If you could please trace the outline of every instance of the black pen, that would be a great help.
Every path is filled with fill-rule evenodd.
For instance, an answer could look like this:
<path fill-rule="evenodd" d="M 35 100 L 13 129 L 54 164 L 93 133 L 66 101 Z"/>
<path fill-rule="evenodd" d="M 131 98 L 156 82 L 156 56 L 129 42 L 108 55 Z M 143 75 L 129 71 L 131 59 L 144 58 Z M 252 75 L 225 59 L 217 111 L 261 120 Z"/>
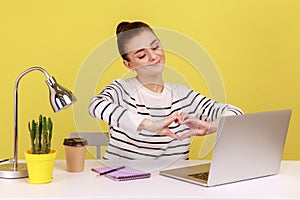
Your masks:
<path fill-rule="evenodd" d="M 122 167 L 119 167 L 111 169 L 108 170 L 100 173 L 98 173 L 98 176 L 104 175 L 118 170 L 125 168 L 125 166 L 120 166 Z"/>

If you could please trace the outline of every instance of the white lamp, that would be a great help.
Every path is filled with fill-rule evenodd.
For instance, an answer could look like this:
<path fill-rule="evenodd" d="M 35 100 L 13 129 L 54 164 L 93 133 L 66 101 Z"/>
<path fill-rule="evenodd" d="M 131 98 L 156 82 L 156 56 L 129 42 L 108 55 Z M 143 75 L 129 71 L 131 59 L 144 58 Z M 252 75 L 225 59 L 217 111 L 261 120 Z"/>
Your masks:
<path fill-rule="evenodd" d="M 18 86 L 21 78 L 26 74 L 32 71 L 37 70 L 43 72 L 46 77 L 46 82 L 49 88 L 50 96 L 50 102 L 54 112 L 60 111 L 62 109 L 66 108 L 72 104 L 76 101 L 76 97 L 68 90 L 58 85 L 54 78 L 49 75 L 43 68 L 39 67 L 33 67 L 26 70 L 18 76 L 16 80 L 14 92 L 14 158 L 6 159 L 0 161 L 0 162 L 10 162 L 0 165 L 0 178 L 7 178 L 11 179 L 16 178 L 24 178 L 28 177 L 27 168 L 26 163 L 18 163 Z"/>

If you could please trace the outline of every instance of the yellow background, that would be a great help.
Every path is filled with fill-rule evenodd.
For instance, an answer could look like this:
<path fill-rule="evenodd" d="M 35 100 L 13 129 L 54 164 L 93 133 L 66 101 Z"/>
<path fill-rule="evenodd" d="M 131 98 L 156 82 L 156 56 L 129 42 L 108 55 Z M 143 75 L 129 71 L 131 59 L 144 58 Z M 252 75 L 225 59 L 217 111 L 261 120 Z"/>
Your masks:
<path fill-rule="evenodd" d="M 196 0 L 168 0 L 131 1 L 115 0 L 109 1 L 91 0 L 83 1 L 61 0 L 44 1 L 36 0 L 2 1 L 0 5 L 0 50 L 1 54 L 0 65 L 0 89 L 1 93 L 0 114 L 0 158 L 13 157 L 13 93 L 15 81 L 18 75 L 29 67 L 37 65 L 43 67 L 64 86 L 72 90 L 79 70 L 83 62 L 96 46 L 114 35 L 116 25 L 122 20 L 142 20 L 154 27 L 161 27 L 177 31 L 191 38 L 201 45 L 208 53 L 216 65 L 223 80 L 226 91 L 226 101 L 242 108 L 246 113 L 290 108 L 293 112 L 283 157 L 283 159 L 300 159 L 300 147 L 299 142 L 300 122 L 300 81 L 299 77 L 300 69 L 300 1 L 296 0 L 216 0 L 212 1 Z M 48 102 L 48 89 L 44 83 L 44 76 L 39 72 L 33 72 L 24 77 L 21 81 L 19 89 L 19 157 L 24 158 L 23 152 L 29 148 L 29 138 L 27 128 L 27 122 L 36 117 L 41 113 L 52 117 L 54 124 L 53 148 L 58 149 L 58 158 L 64 158 L 64 153 L 62 143 L 68 133 L 77 131 L 73 116 L 73 108 L 54 114 Z M 167 54 L 168 64 L 175 68 L 185 66 L 183 61 L 176 61 L 176 57 Z M 192 146 L 191 158 L 198 158 L 197 148 L 202 141 L 198 137 Z M 196 85 L 196 89 L 200 88 L 202 93 L 209 95 L 205 85 Z M 191 76 L 191 82 L 197 83 L 195 77 Z M 121 66 L 121 60 L 114 63 Z M 108 79 L 114 77 L 113 73 Z"/>

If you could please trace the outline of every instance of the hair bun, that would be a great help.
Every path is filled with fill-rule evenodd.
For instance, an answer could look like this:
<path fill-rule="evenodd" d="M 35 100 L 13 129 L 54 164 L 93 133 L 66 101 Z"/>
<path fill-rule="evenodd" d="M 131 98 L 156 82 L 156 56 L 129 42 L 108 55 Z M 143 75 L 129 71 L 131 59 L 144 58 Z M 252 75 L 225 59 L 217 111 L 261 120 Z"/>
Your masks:
<path fill-rule="evenodd" d="M 143 22 L 137 21 L 133 22 L 129 22 L 125 21 L 120 23 L 119 24 L 116 29 L 116 34 L 118 35 L 120 33 L 134 29 L 141 28 L 146 28 L 151 30 L 152 32 L 152 30 L 149 25 Z"/>
<path fill-rule="evenodd" d="M 128 30 L 128 26 L 130 25 L 130 22 L 123 22 L 119 23 L 119 24 L 116 29 L 116 34 L 118 34 L 127 30 Z"/>

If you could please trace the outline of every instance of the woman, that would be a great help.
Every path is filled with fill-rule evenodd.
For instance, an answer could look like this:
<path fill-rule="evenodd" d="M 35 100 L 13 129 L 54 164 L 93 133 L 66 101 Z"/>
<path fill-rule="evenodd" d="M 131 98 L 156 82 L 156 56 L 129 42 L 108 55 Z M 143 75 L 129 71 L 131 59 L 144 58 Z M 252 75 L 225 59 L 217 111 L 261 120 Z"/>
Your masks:
<path fill-rule="evenodd" d="M 165 54 L 159 39 L 151 28 L 146 24 L 142 22 L 121 22 L 116 29 L 118 48 L 123 60 L 124 65 L 129 69 L 136 71 L 136 77 L 125 80 L 118 79 L 103 89 L 103 91 L 92 99 L 90 103 L 89 110 L 90 115 L 98 119 L 103 120 L 109 124 L 110 128 L 110 142 L 103 158 L 111 160 L 120 159 L 145 159 L 178 158 L 187 159 L 189 153 L 190 137 L 196 135 L 204 135 L 216 130 L 217 118 L 224 115 L 233 115 L 242 114 L 242 111 L 237 107 L 227 104 L 219 103 L 181 85 L 171 84 L 164 82 L 162 76 L 165 63 Z"/>

